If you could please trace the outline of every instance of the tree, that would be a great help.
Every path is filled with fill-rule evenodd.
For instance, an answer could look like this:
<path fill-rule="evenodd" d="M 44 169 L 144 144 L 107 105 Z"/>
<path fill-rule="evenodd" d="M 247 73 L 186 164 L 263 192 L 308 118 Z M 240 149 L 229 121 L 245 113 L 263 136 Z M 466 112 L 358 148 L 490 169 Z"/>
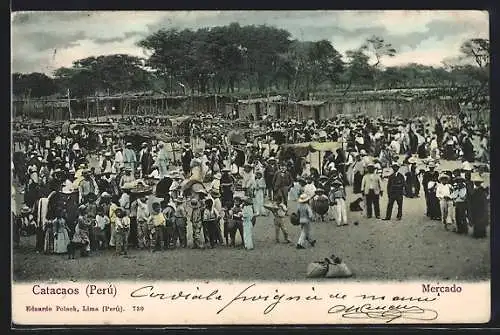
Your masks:
<path fill-rule="evenodd" d="M 479 68 L 484 68 L 488 67 L 490 62 L 489 57 L 490 43 L 488 39 L 475 38 L 467 40 L 461 45 L 460 50 L 463 58 L 471 60 L 475 62 Z"/>
<path fill-rule="evenodd" d="M 361 50 L 365 51 L 374 56 L 375 58 L 375 62 L 372 66 L 374 67 L 375 71 L 374 70 L 375 78 L 375 90 L 377 89 L 378 75 L 380 69 L 382 64 L 381 65 L 382 58 L 386 56 L 391 57 L 395 57 L 396 51 L 390 43 L 388 43 L 382 38 L 374 35 L 366 40 L 366 42 L 361 46 Z"/>
<path fill-rule="evenodd" d="M 308 51 L 308 62 L 310 69 L 310 74 L 314 90 L 319 85 L 326 81 L 330 81 L 333 85 L 337 82 L 339 75 L 343 70 L 344 63 L 340 54 L 332 45 L 328 40 L 320 40 L 311 44 Z"/>
<path fill-rule="evenodd" d="M 346 94 L 350 88 L 353 82 L 361 84 L 372 83 L 373 81 L 374 69 L 369 63 L 369 57 L 364 53 L 362 49 L 358 49 L 356 50 L 350 50 L 346 51 L 347 63 L 348 65 L 345 72 L 345 79 L 347 82 L 347 86 L 343 94 Z"/>
<path fill-rule="evenodd" d="M 51 95 L 57 92 L 57 86 L 55 80 L 42 73 L 35 73 L 24 74 L 20 73 L 13 73 L 12 77 L 13 93 L 16 96 L 42 97 Z"/>
<path fill-rule="evenodd" d="M 105 92 L 116 93 L 130 91 L 142 90 L 150 88 L 150 75 L 144 68 L 145 61 L 139 57 L 123 54 L 115 54 L 106 56 L 90 57 L 78 60 L 74 62 L 72 68 L 61 68 L 56 70 L 54 74 L 62 91 L 69 88 L 73 96 L 82 96 L 93 95 L 97 92 Z"/>

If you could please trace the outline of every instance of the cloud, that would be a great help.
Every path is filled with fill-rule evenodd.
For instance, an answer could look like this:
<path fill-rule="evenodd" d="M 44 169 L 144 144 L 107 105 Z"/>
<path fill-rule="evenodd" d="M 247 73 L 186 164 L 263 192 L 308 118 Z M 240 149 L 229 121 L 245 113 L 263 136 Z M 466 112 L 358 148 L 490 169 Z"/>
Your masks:
<path fill-rule="evenodd" d="M 43 71 L 57 64 L 69 65 L 79 58 L 71 58 L 113 53 L 113 49 L 125 51 L 134 55 L 144 56 L 143 52 L 136 44 L 139 40 L 160 29 L 197 29 L 205 27 L 226 25 L 235 21 L 242 25 L 269 25 L 288 30 L 293 38 L 303 40 L 329 39 L 338 51 L 343 53 L 347 50 L 357 48 L 371 35 L 381 36 L 398 50 L 397 56 L 389 60 L 394 63 L 411 62 L 432 62 L 439 64 L 443 58 L 458 54 L 458 47 L 463 39 L 474 37 L 489 37 L 488 13 L 478 11 L 311 11 L 160 11 L 42 12 L 20 12 L 12 14 L 12 70 L 21 72 Z M 56 60 L 53 59 L 53 49 L 58 49 Z"/>

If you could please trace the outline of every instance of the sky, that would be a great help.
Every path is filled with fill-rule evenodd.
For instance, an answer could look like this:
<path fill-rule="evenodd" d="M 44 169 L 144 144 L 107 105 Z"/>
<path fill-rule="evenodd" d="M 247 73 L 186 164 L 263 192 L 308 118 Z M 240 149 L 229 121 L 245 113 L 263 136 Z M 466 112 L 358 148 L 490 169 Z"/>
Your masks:
<path fill-rule="evenodd" d="M 158 29 L 180 28 L 196 29 L 205 27 L 222 26 L 236 21 L 241 25 L 258 25 L 265 24 L 288 30 L 294 39 L 314 41 L 327 38 L 342 55 L 347 50 L 358 48 L 365 39 L 373 35 L 380 36 L 393 45 L 397 52 L 395 57 L 384 59 L 383 66 L 395 66 L 413 63 L 435 66 L 441 66 L 443 61 L 458 56 L 461 43 L 468 38 L 489 38 L 489 17 L 486 11 L 393 11 L 317 11 L 129 11 L 21 12 L 13 13 L 11 18 L 12 72 L 41 72 L 50 75 L 58 67 L 70 67 L 74 61 L 87 57 L 123 53 L 146 58 L 147 53 L 135 44 Z"/>

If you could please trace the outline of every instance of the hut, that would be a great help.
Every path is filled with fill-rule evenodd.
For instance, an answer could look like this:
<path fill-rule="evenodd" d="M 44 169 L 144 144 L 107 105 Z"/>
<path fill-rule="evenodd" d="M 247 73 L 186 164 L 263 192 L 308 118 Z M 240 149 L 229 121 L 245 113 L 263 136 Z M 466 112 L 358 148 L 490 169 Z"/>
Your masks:
<path fill-rule="evenodd" d="M 297 102 L 297 106 L 298 118 L 300 120 L 308 119 L 312 119 L 317 122 L 322 119 L 328 119 L 328 110 L 326 101 L 306 100 Z"/>
<path fill-rule="evenodd" d="M 276 118 L 277 112 L 277 103 L 285 99 L 279 95 L 277 96 L 267 97 L 245 100 L 239 100 L 235 106 L 226 106 L 226 113 L 230 108 L 234 118 L 252 120 L 261 120 L 267 117 Z"/>

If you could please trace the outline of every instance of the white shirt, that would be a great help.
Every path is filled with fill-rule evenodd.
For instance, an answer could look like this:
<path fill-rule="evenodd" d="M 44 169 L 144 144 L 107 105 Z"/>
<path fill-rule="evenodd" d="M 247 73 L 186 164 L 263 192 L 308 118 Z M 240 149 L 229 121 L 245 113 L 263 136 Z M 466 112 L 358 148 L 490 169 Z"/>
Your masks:
<path fill-rule="evenodd" d="M 446 184 L 438 183 L 436 190 L 436 197 L 440 199 L 444 199 L 442 198 L 447 197 L 451 198 L 451 188 L 449 184 Z"/>
<path fill-rule="evenodd" d="M 128 194 L 127 193 L 123 193 L 119 200 L 120 207 L 124 208 L 125 209 L 130 209 L 130 198 Z"/>
<path fill-rule="evenodd" d="M 105 229 L 106 225 L 110 223 L 110 219 L 106 216 L 104 216 L 96 215 L 96 226 L 102 230 Z"/>
<path fill-rule="evenodd" d="M 315 196 L 316 188 L 314 184 L 312 183 L 308 184 L 307 183 L 304 187 L 304 193 L 311 197 Z"/>

